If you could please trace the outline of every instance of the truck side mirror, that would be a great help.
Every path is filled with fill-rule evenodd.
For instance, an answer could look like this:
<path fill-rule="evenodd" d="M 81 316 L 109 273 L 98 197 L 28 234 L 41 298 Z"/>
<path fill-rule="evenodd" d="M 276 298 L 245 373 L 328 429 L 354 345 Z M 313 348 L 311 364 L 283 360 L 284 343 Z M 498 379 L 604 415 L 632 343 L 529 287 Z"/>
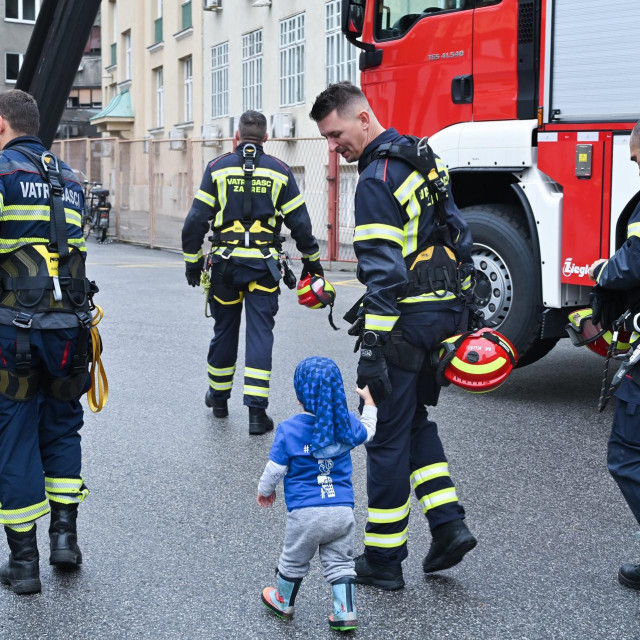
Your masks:
<path fill-rule="evenodd" d="M 347 37 L 356 38 L 361 37 L 363 29 L 365 9 L 366 5 L 366 0 L 343 0 L 342 7 L 342 21 L 341 25 L 342 31 Z"/>

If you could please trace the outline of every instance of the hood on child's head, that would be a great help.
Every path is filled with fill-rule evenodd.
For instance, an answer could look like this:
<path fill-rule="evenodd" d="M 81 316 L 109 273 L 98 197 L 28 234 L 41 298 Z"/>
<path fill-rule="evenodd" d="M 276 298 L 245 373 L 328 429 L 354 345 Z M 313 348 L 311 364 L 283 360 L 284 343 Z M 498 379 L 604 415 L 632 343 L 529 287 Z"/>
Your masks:
<path fill-rule="evenodd" d="M 298 364 L 294 373 L 294 386 L 297 398 L 301 403 L 306 411 L 316 414 L 322 397 L 329 395 L 343 397 L 346 405 L 346 400 L 341 372 L 335 362 L 329 358 L 317 356 L 312 356 L 303 360 Z M 331 389 L 337 385 L 338 388 Z"/>

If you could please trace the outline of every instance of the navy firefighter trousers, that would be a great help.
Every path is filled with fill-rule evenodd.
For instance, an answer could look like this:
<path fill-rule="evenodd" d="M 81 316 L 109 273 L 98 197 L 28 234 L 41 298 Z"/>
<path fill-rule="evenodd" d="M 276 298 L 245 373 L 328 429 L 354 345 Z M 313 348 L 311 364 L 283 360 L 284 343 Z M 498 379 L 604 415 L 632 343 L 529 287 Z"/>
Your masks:
<path fill-rule="evenodd" d="M 267 408 L 268 402 L 272 363 L 273 333 L 278 306 L 279 286 L 267 269 L 260 270 L 240 265 L 231 264 L 221 273 L 221 262 L 213 267 L 210 297 L 210 310 L 215 319 L 214 334 L 208 353 L 208 378 L 215 398 L 226 401 L 231 395 L 236 364 L 243 303 L 245 307 L 246 336 L 243 402 L 247 407 Z"/>
<path fill-rule="evenodd" d="M 20 525 L 33 521 L 49 512 L 49 501 L 65 504 L 81 503 L 89 493 L 81 476 L 81 437 L 79 432 L 83 424 L 83 410 L 79 400 L 62 401 L 46 395 L 41 390 L 29 400 L 19 402 L 0 394 L 0 525 Z M 78 329 L 30 330 L 32 366 L 54 377 L 65 377 L 71 375 L 72 360 L 76 347 Z M 14 370 L 16 366 L 16 327 L 0 324 L 0 369 Z"/>
<path fill-rule="evenodd" d="M 425 367 L 419 372 L 407 371 L 393 364 L 387 359 L 388 374 L 392 387 L 391 395 L 378 404 L 378 420 L 375 438 L 367 446 L 367 459 L 368 519 L 365 532 L 365 552 L 370 561 L 379 564 L 398 565 L 407 557 L 408 526 L 411 503 L 411 489 L 415 494 L 431 529 L 450 521 L 463 518 L 465 513 L 458 499 L 436 423 L 428 418 L 427 405 L 436 405 L 439 392 L 433 369 Z M 434 311 L 426 313 L 403 313 L 394 328 L 402 330 L 404 340 L 429 352 L 444 339 L 454 334 L 460 313 L 450 310 Z"/>

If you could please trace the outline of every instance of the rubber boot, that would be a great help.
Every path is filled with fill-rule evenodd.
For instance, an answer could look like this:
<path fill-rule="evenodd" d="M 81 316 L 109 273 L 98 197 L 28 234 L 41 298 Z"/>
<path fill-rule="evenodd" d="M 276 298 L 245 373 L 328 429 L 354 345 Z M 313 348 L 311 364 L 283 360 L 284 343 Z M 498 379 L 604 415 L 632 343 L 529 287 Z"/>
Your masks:
<path fill-rule="evenodd" d="M 49 530 L 50 544 L 50 564 L 62 569 L 74 569 L 82 563 L 82 555 L 77 543 L 77 533 L 76 524 L 78 504 L 64 505 L 50 501 L 51 511 L 51 517 Z"/>
<path fill-rule="evenodd" d="M 219 399 L 215 398 L 214 395 L 213 389 L 209 388 L 206 394 L 205 398 L 205 402 L 206 406 L 213 409 L 213 413 L 215 417 L 221 418 L 228 417 L 229 413 L 228 411 L 227 400 Z"/>
<path fill-rule="evenodd" d="M 333 613 L 329 617 L 329 624 L 331 629 L 339 631 L 348 631 L 357 629 L 357 611 L 355 601 L 355 580 L 351 577 L 344 577 L 332 583 L 333 599 Z"/>
<path fill-rule="evenodd" d="M 277 616 L 284 620 L 292 620 L 294 612 L 294 602 L 303 578 L 287 578 L 278 572 L 278 588 L 270 587 L 265 588 L 262 593 L 262 601 L 269 610 Z"/>
<path fill-rule="evenodd" d="M 465 554 L 472 550 L 478 542 L 467 527 L 463 519 L 457 519 L 436 527 L 432 532 L 432 543 L 428 553 L 423 562 L 423 569 L 425 573 L 429 573 L 444 570 L 454 566 L 462 560 Z"/>
<path fill-rule="evenodd" d="M 15 531 L 5 526 L 5 530 L 10 550 L 9 560 L 0 569 L 0 582 L 8 586 L 17 594 L 27 594 L 41 592 L 41 583 L 39 575 L 39 555 L 37 547 L 36 529 L 35 522 L 33 528 L 25 532 Z"/>
<path fill-rule="evenodd" d="M 249 435 L 262 435 L 273 429 L 274 424 L 272 419 L 266 414 L 266 410 L 262 408 L 249 407 Z"/>
<path fill-rule="evenodd" d="M 355 582 L 380 588 L 386 590 L 395 590 L 402 589 L 405 585 L 403 577 L 402 565 L 383 565 L 374 563 L 369 561 L 365 553 L 355 558 L 355 565 L 356 575 Z"/>

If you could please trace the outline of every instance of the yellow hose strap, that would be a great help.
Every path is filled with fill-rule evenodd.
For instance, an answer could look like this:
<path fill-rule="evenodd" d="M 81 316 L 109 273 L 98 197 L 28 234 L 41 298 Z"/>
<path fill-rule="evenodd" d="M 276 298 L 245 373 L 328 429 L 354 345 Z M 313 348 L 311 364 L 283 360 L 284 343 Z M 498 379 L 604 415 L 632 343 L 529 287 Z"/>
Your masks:
<path fill-rule="evenodd" d="M 87 397 L 89 406 L 92 412 L 97 413 L 105 406 L 108 398 L 108 382 L 105 370 L 101 361 L 101 339 L 97 327 L 104 314 L 101 306 L 96 306 L 90 330 L 91 334 L 92 354 L 90 372 L 91 386 L 88 392 Z"/>

